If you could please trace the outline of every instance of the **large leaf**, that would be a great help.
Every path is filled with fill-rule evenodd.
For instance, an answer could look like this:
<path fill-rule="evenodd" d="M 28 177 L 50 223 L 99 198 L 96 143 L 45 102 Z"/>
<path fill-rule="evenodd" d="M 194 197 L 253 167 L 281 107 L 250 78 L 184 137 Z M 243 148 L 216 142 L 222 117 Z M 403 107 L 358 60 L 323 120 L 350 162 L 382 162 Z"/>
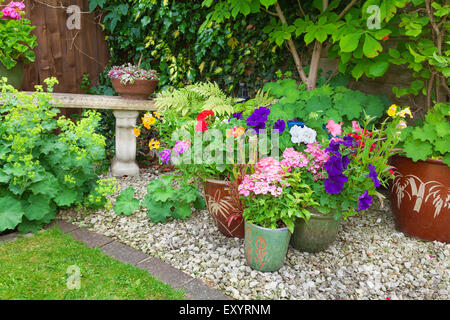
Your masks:
<path fill-rule="evenodd" d="M 27 219 L 30 220 L 39 220 L 45 217 L 52 210 L 50 207 L 50 199 L 45 196 L 41 195 L 31 195 L 28 200 L 28 203 L 26 207 L 24 207 L 24 213 Z"/>
<path fill-rule="evenodd" d="M 366 34 L 364 43 L 363 48 L 363 52 L 365 56 L 369 58 L 373 58 L 379 55 L 383 48 L 382 47 L 378 41 L 368 34 Z"/>
<path fill-rule="evenodd" d="M 117 197 L 116 202 L 113 208 L 116 214 L 119 215 L 123 213 L 123 214 L 127 216 L 131 215 L 134 210 L 138 210 L 140 205 L 140 201 L 138 199 L 134 198 L 135 189 L 131 187 L 126 188 L 128 189 L 123 190 L 119 196 Z"/>
<path fill-rule="evenodd" d="M 10 196 L 6 196 L 1 198 L 0 199 L 0 232 L 5 231 L 3 230 L 9 229 L 13 230 L 22 220 L 24 212 L 20 201 Z"/>
<path fill-rule="evenodd" d="M 357 48 L 362 34 L 359 32 L 355 32 L 357 33 L 351 33 L 342 37 L 340 41 L 340 47 L 343 52 L 353 52 Z"/>
<path fill-rule="evenodd" d="M 154 200 L 147 194 L 143 202 L 143 206 L 147 207 L 148 212 L 147 216 L 151 221 L 155 223 L 162 222 L 166 222 L 167 218 L 167 217 L 171 217 L 172 213 L 171 209 L 173 206 L 172 202 L 165 202 L 167 203 L 159 202 Z"/>

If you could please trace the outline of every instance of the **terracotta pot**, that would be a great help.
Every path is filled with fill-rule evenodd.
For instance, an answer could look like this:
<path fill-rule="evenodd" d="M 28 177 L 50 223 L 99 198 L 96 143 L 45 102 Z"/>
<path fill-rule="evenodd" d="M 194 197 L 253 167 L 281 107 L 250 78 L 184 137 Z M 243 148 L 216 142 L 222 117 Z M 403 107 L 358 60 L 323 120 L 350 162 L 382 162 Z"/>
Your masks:
<path fill-rule="evenodd" d="M 145 100 L 155 91 L 158 84 L 160 80 L 152 80 L 136 79 L 134 83 L 130 84 L 124 85 L 120 83 L 120 79 L 112 79 L 113 86 L 117 93 L 119 93 L 121 97 L 128 99 L 137 100 Z"/>
<path fill-rule="evenodd" d="M 289 245 L 289 241 L 291 237 L 291 233 L 288 228 L 268 229 L 245 221 L 245 254 L 248 265 L 256 270 L 264 272 L 273 272 L 279 270 L 283 265 Z"/>
<path fill-rule="evenodd" d="M 207 179 L 205 185 L 205 200 L 209 211 L 215 222 L 217 227 L 225 236 L 230 237 L 244 238 L 244 223 L 243 219 L 234 219 L 228 227 L 228 219 L 233 213 L 233 207 L 234 207 L 232 198 L 226 182 L 222 180 Z"/>
<path fill-rule="evenodd" d="M 425 240 L 433 241 L 435 240 L 443 242 L 450 243 L 450 167 L 439 160 L 431 160 L 414 162 L 406 157 L 397 156 L 391 159 L 391 165 L 395 167 L 394 173 L 396 178 L 391 182 L 390 191 L 391 203 L 397 229 L 405 234 Z"/>

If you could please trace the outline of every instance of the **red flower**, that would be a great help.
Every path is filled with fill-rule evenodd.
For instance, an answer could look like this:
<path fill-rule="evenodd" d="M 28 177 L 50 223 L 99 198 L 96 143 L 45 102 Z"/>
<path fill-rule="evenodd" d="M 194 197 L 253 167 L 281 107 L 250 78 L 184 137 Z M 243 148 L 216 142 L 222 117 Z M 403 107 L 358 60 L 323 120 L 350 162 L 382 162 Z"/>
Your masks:
<path fill-rule="evenodd" d="M 200 132 L 202 132 L 208 130 L 208 122 L 204 121 L 208 118 L 214 116 L 214 112 L 211 110 L 203 110 L 197 117 L 197 122 L 195 127 L 195 131 Z"/>
<path fill-rule="evenodd" d="M 211 110 L 205 110 L 201 112 L 197 117 L 197 121 L 204 121 L 207 117 L 214 116 L 214 112 Z"/>
<path fill-rule="evenodd" d="M 388 35 L 384 37 L 383 36 L 382 40 L 385 41 L 389 39 L 389 36 Z"/>

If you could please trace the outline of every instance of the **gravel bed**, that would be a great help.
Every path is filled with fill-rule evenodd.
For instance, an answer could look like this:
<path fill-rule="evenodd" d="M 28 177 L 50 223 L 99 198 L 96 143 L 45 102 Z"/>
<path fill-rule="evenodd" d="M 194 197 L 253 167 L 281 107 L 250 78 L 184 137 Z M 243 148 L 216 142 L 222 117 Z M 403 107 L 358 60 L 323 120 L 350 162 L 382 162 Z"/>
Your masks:
<path fill-rule="evenodd" d="M 436 241 L 428 242 L 405 236 L 395 230 L 389 203 L 385 203 L 385 208 L 374 208 L 364 215 L 352 217 L 341 223 L 337 239 L 327 250 L 314 254 L 300 252 L 290 247 L 283 267 L 278 272 L 266 273 L 256 271 L 247 266 L 244 256 L 243 239 L 231 239 L 224 236 L 217 230 L 207 210 L 196 211 L 186 220 L 170 220 L 166 223 L 154 224 L 146 217 L 146 209 L 137 210 L 130 216 L 117 216 L 113 210 L 100 210 L 87 214 L 81 210 L 72 209 L 59 213 L 62 219 L 113 238 L 121 242 L 165 261 L 175 267 L 203 281 L 235 299 L 409 299 L 450 300 L 450 245 Z M 122 190 L 130 186 L 137 190 L 135 196 L 141 199 L 145 196 L 147 184 L 159 174 L 157 170 L 144 169 L 139 177 L 129 177 L 117 179 Z"/>

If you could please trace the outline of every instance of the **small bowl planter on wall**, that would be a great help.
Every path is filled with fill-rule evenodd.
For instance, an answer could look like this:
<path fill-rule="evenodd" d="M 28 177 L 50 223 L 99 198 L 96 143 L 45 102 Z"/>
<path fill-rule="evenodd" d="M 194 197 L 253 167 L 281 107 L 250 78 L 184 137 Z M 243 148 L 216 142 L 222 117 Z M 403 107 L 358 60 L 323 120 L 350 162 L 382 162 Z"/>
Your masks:
<path fill-rule="evenodd" d="M 122 84 L 120 79 L 112 79 L 113 86 L 116 92 L 122 97 L 127 99 L 138 100 L 146 100 L 150 95 L 154 93 L 160 80 L 156 80 L 138 79 L 134 80 L 134 83 L 126 84 Z"/>
<path fill-rule="evenodd" d="M 285 228 L 272 229 L 261 227 L 245 221 L 245 237 L 244 241 L 245 245 L 245 255 L 248 265 L 253 269 L 264 272 L 273 272 L 279 270 L 283 265 L 287 252 L 291 235 L 291 233 L 286 226 Z"/>
<path fill-rule="evenodd" d="M 157 72 L 153 70 L 147 70 L 140 67 L 141 59 L 137 66 L 131 64 L 119 66 L 113 66 L 108 74 L 112 81 L 113 86 L 116 92 L 120 94 L 120 96 L 127 99 L 140 100 L 146 100 L 150 95 L 154 93 L 160 80 L 157 77 Z"/>
<path fill-rule="evenodd" d="M 310 219 L 306 222 L 302 219 L 296 220 L 294 232 L 291 239 L 291 243 L 292 247 L 300 251 L 315 253 L 326 249 L 335 241 L 339 228 L 340 222 L 334 218 L 332 214 L 327 215 L 311 212 Z"/>
<path fill-rule="evenodd" d="M 414 162 L 409 158 L 401 156 L 397 156 L 392 159 L 391 165 L 395 167 L 394 173 L 395 177 L 391 184 L 390 191 L 391 203 L 397 229 L 405 234 L 425 240 L 432 241 L 436 240 L 443 242 L 450 243 L 450 167 L 445 164 L 440 160 L 429 159 L 426 161 L 420 161 Z"/>
<path fill-rule="evenodd" d="M 205 186 L 205 199 L 207 206 L 209 212 L 213 218 L 217 227 L 221 233 L 228 237 L 244 238 L 244 223 L 243 219 L 233 219 L 229 226 L 228 223 L 229 218 L 233 213 L 233 202 L 227 182 L 222 180 L 206 179 Z"/>

